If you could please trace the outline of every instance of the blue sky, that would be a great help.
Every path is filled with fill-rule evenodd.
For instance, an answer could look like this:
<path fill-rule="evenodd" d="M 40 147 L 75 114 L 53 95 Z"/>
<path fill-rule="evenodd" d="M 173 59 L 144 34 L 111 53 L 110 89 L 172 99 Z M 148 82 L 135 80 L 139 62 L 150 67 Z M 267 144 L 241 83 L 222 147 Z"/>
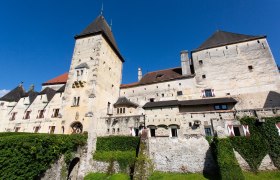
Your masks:
<path fill-rule="evenodd" d="M 137 68 L 142 67 L 143 73 L 156 70 L 180 66 L 180 50 L 194 50 L 213 33 L 218 29 L 233 32 L 252 35 L 267 35 L 270 46 L 277 63 L 280 64 L 280 11 L 280 0 L 274 0 L 163 0 L 159 1 L 143 0 L 104 0 L 104 15 L 108 23 L 113 22 L 113 32 L 120 50 L 125 60 L 123 74 L 123 83 L 129 83 L 137 80 Z M 68 71 L 74 46 L 74 36 L 79 33 L 100 14 L 101 0 L 29 0 L 2 0 L 0 6 L 0 20 L 1 24 L 0 33 L 0 60 L 1 66 L 0 89 L 12 89 L 23 80 L 26 90 L 33 82 L 37 91 L 41 89 L 41 83 Z"/>

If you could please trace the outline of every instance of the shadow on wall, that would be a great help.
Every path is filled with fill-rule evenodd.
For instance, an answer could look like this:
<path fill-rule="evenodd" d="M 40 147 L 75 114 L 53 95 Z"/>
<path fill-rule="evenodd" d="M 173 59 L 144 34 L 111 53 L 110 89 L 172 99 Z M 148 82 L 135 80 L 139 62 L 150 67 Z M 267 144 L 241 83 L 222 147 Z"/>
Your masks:
<path fill-rule="evenodd" d="M 267 96 L 266 101 L 265 101 L 263 109 L 264 108 L 269 108 L 280 107 L 280 94 L 274 91 L 270 91 Z"/>
<path fill-rule="evenodd" d="M 75 157 L 71 162 L 69 166 L 68 173 L 68 177 L 67 178 L 68 180 L 71 179 L 71 176 L 70 176 L 75 166 L 79 163 L 80 159 L 81 158 Z"/>
<path fill-rule="evenodd" d="M 218 173 L 219 174 L 218 170 L 218 166 L 214 156 L 215 156 L 212 151 L 210 146 L 206 153 L 203 172 L 204 177 L 208 179 L 213 180 L 219 179 Z"/>

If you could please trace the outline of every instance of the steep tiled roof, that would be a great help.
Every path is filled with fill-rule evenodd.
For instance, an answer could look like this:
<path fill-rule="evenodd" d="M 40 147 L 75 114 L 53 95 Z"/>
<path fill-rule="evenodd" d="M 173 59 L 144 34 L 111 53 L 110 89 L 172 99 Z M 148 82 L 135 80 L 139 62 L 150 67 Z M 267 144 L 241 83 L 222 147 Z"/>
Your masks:
<path fill-rule="evenodd" d="M 122 61 L 124 61 L 123 57 L 121 55 L 114 37 L 110 27 L 109 26 L 104 17 L 105 16 L 100 15 L 88 26 L 78 35 L 75 36 L 76 39 L 93 35 L 98 34 L 102 34 L 108 42 L 112 47 Z"/>
<path fill-rule="evenodd" d="M 42 90 L 39 94 L 39 95 L 43 95 L 46 94 L 47 96 L 47 100 L 50 101 L 54 96 L 56 92 L 54 89 L 47 87 L 46 88 Z"/>
<path fill-rule="evenodd" d="M 144 109 L 147 108 L 156 108 L 161 107 L 178 106 L 197 106 L 204 105 L 219 104 L 223 103 L 230 104 L 234 104 L 238 102 L 233 98 L 229 97 L 225 97 L 223 98 L 212 98 L 204 99 L 188 100 L 182 101 L 174 100 L 164 101 L 150 102 L 146 103 L 143 107 Z"/>
<path fill-rule="evenodd" d="M 23 95 L 23 97 L 29 97 L 29 100 L 30 104 L 33 102 L 39 93 L 33 90 L 29 90 L 28 92 Z"/>
<path fill-rule="evenodd" d="M 68 77 L 68 73 L 64 73 L 64 74 L 58 76 L 52 79 L 47 81 L 48 82 L 46 82 L 41 85 L 47 85 L 62 84 L 66 84 Z"/>
<path fill-rule="evenodd" d="M 203 43 L 195 50 L 193 51 L 197 51 L 211 48 L 221 46 L 237 43 L 242 42 L 248 41 L 252 40 L 267 37 L 265 36 L 256 36 L 240 34 L 228 32 L 222 31 L 217 31 Z"/>
<path fill-rule="evenodd" d="M 178 68 L 173 68 L 162 70 L 146 73 L 139 82 L 137 82 L 129 84 L 123 84 L 122 83 L 121 88 L 126 88 L 133 87 L 137 86 L 150 84 L 162 82 L 173 80 L 186 78 L 193 77 L 193 75 L 187 76 L 182 76 L 182 71 L 181 67 L 176 67 Z"/>
<path fill-rule="evenodd" d="M 132 102 L 125 97 L 119 97 L 117 101 L 114 105 L 114 107 L 124 106 L 133 107 L 138 107 L 138 105 L 137 104 Z"/>
<path fill-rule="evenodd" d="M 25 92 L 22 85 L 17 86 L 15 89 L 12 90 L 8 93 L 2 97 L 0 99 L 2 101 L 14 102 L 18 102 L 20 99 L 20 98 L 24 96 Z"/>

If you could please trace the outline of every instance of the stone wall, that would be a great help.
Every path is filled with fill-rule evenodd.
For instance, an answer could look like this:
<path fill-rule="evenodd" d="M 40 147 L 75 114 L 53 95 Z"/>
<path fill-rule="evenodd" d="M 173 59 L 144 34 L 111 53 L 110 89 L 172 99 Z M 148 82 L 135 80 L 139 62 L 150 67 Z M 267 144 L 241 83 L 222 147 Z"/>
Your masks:
<path fill-rule="evenodd" d="M 273 170 L 277 170 L 277 169 L 274 165 L 269 155 L 266 155 L 262 161 L 258 169 L 260 171 L 266 171 Z M 242 170 L 249 171 L 250 171 L 250 167 L 243 157 L 236 151 L 234 151 L 235 156 Z"/>
<path fill-rule="evenodd" d="M 148 143 L 149 145 L 149 155 L 154 164 L 156 171 L 173 172 L 210 172 L 215 170 L 216 166 L 213 158 L 211 153 L 209 144 L 204 137 L 193 137 L 188 139 L 168 138 L 150 138 Z"/>

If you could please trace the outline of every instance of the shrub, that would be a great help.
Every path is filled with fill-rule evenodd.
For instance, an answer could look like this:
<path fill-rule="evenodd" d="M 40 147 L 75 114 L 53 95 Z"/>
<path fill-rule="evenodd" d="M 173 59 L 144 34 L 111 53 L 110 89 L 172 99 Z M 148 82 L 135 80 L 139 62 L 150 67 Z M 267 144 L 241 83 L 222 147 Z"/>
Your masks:
<path fill-rule="evenodd" d="M 78 146 L 86 144 L 86 136 L 76 135 L 60 135 L 38 134 L 26 134 L 22 135 L 12 135 L 0 138 L 0 175 L 1 179 L 34 179 L 38 177 L 49 168 L 49 166 L 63 154 L 68 152 L 75 151 Z"/>
<path fill-rule="evenodd" d="M 214 138 L 212 145 L 212 147 L 216 156 L 215 155 L 217 162 L 218 165 L 220 178 L 224 180 L 243 180 L 244 178 L 242 171 L 235 157 L 231 143 L 229 139 L 227 138 L 220 139 L 216 138 Z"/>

